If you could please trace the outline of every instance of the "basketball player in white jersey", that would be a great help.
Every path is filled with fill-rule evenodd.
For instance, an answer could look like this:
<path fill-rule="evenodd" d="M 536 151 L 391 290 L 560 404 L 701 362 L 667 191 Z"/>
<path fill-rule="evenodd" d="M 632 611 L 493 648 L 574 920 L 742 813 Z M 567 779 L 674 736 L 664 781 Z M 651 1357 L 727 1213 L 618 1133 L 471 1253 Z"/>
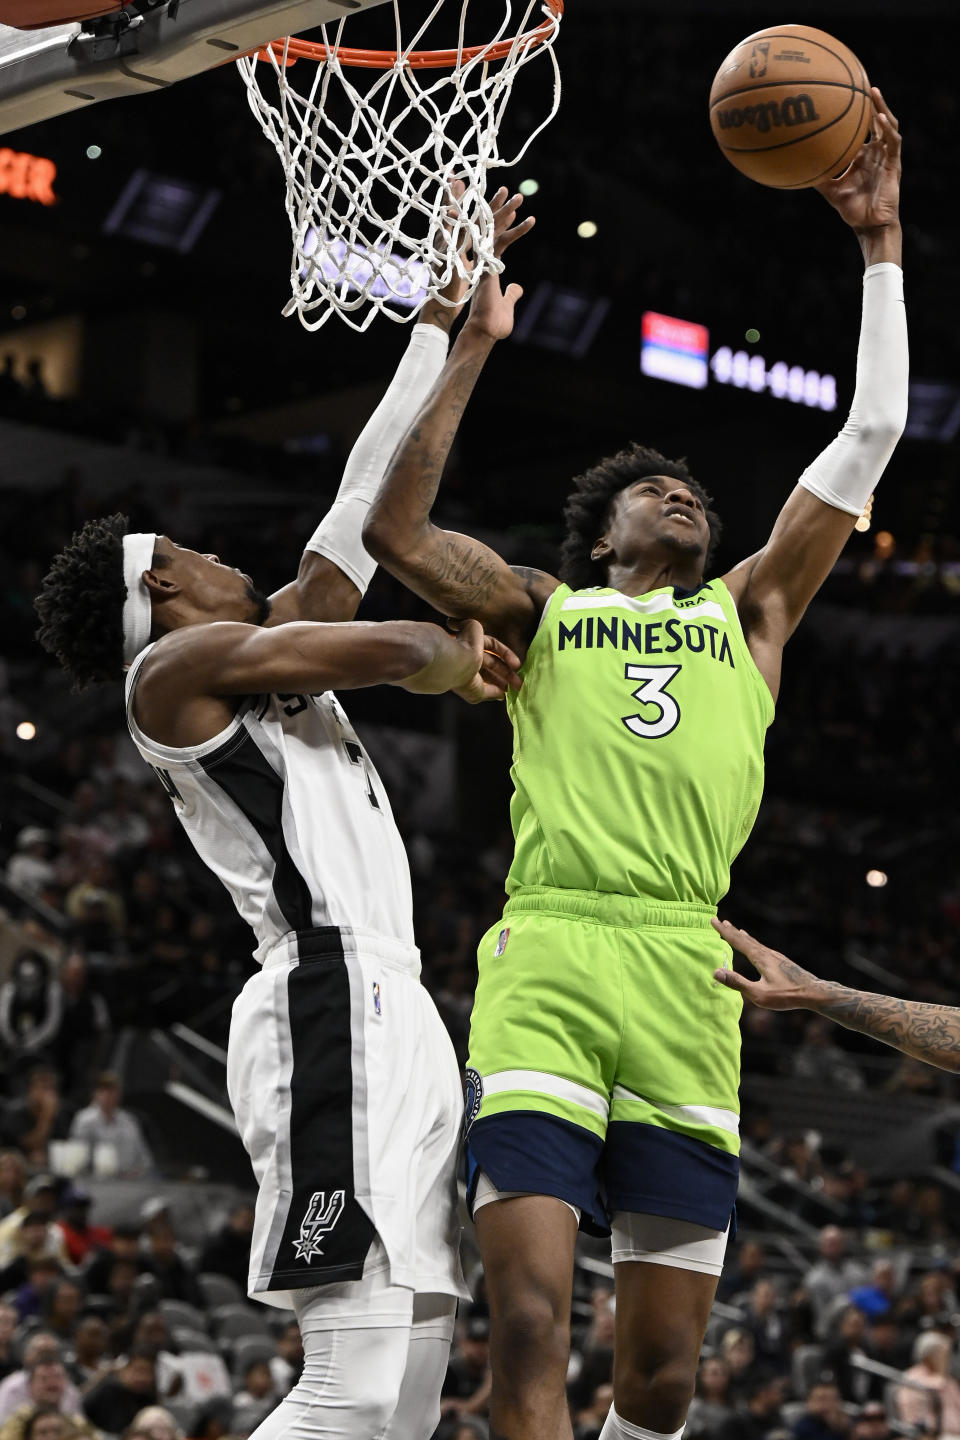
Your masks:
<path fill-rule="evenodd" d="M 456 1169 L 462 1113 L 460 1077 L 451 1042 L 418 974 L 408 863 L 383 787 L 332 691 L 387 682 L 421 694 L 453 690 L 472 701 L 502 697 L 507 667 L 520 664 L 473 622 L 454 639 L 438 626 L 412 623 L 350 624 L 375 569 L 360 541 L 363 521 L 393 451 L 443 367 L 453 310 L 426 306 L 390 388 L 350 457 L 338 498 L 307 546 L 295 581 L 268 599 L 242 573 L 159 534 L 130 534 L 120 514 L 87 523 L 55 560 L 38 596 L 39 638 L 81 685 L 126 674 L 126 716 L 134 742 L 165 788 L 191 841 L 254 931 L 259 969 L 234 1005 L 228 1052 L 228 1091 L 259 1184 L 249 1283 L 252 1298 L 296 1310 L 306 1354 L 302 1380 L 256 1432 L 257 1440 L 286 1436 L 426 1440 L 435 1430 L 458 1296 L 467 1296 L 459 1264 Z M 483 678 L 484 646 L 498 658 Z"/>

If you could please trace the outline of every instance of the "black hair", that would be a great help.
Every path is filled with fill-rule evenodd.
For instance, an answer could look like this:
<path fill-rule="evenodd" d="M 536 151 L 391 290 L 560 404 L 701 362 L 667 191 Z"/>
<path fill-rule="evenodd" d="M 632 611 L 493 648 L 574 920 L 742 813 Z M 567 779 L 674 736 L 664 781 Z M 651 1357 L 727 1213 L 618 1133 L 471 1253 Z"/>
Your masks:
<path fill-rule="evenodd" d="M 607 584 L 605 562 L 592 560 L 591 553 L 601 535 L 613 501 L 622 490 L 648 476 L 665 476 L 683 482 L 703 505 L 710 535 L 705 564 L 711 559 L 722 531 L 720 518 L 712 508 L 712 498 L 691 475 L 684 459 L 670 460 L 653 448 L 634 443 L 616 454 L 603 460 L 577 478 L 564 510 L 566 533 L 562 543 L 559 576 L 575 590 Z"/>
<path fill-rule="evenodd" d="M 73 677 L 75 691 L 94 683 L 119 679 L 123 664 L 122 612 L 126 594 L 123 572 L 123 538 L 129 527 L 128 517 L 118 512 L 109 516 L 87 521 L 54 559 L 34 603 L 41 623 L 35 636 Z"/>

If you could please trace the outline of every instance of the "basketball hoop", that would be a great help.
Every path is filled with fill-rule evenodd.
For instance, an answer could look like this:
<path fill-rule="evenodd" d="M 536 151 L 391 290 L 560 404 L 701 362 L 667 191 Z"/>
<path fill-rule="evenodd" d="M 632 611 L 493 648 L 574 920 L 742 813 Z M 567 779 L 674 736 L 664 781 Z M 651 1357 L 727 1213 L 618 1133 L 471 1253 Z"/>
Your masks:
<path fill-rule="evenodd" d="M 502 0 L 503 14 L 495 36 L 483 44 L 465 43 L 470 0 L 461 0 L 455 47 L 424 49 L 445 1 L 437 0 L 408 42 L 402 43 L 398 0 L 393 0 L 395 48 L 378 50 L 344 46 L 345 19 L 323 29 L 320 43 L 287 38 L 237 62 L 254 115 L 280 156 L 286 176 L 286 206 L 293 234 L 292 296 L 283 314 L 297 314 L 308 331 L 318 329 L 335 312 L 353 329 L 365 331 L 378 311 L 399 322 L 412 319 L 428 296 L 452 305 L 442 292 L 459 276 L 470 295 L 483 273 L 503 270 L 494 253 L 493 215 L 487 200 L 487 169 L 516 164 L 558 111 L 561 79 L 554 49 L 565 0 L 521 0 L 523 13 L 512 27 L 512 0 Z M 552 95 L 543 118 L 509 158 L 501 154 L 498 135 L 518 72 L 541 55 L 551 64 Z M 347 71 L 381 72 L 362 90 Z M 290 76 L 304 60 L 311 67 L 300 91 Z M 461 181 L 464 193 L 452 199 L 450 185 Z"/>

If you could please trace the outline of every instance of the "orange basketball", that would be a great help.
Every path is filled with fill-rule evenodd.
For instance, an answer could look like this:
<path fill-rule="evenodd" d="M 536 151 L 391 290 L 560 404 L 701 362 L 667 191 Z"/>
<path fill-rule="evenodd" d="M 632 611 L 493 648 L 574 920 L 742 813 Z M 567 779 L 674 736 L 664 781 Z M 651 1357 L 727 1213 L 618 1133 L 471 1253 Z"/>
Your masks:
<path fill-rule="evenodd" d="M 825 32 L 804 25 L 790 24 L 761 30 L 747 37 L 730 52 L 717 71 L 710 93 L 710 117 L 714 136 L 727 159 L 742 173 L 764 185 L 785 189 L 805 188 L 844 172 L 867 137 L 874 112 L 865 69 L 849 48 Z"/>

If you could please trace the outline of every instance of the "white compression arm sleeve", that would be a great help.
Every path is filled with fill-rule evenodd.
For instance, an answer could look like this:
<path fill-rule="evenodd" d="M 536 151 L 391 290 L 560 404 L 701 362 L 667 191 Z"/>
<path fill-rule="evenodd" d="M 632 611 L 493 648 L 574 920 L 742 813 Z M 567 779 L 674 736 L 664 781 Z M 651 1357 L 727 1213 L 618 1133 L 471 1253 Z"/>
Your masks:
<path fill-rule="evenodd" d="M 861 515 L 892 454 L 906 424 L 908 400 L 908 351 L 902 270 L 895 263 L 885 262 L 869 266 L 864 273 L 863 311 L 857 362 L 855 393 L 847 421 L 835 439 L 801 475 L 798 483 L 832 507 L 857 516 Z"/>
<path fill-rule="evenodd" d="M 364 521 L 397 446 L 415 418 L 445 364 L 449 340 L 447 334 L 437 326 L 424 323 L 415 325 L 406 351 L 384 397 L 352 448 L 336 499 L 305 548 L 322 555 L 338 566 L 364 595 L 377 565 L 365 551 L 361 539 Z"/>

